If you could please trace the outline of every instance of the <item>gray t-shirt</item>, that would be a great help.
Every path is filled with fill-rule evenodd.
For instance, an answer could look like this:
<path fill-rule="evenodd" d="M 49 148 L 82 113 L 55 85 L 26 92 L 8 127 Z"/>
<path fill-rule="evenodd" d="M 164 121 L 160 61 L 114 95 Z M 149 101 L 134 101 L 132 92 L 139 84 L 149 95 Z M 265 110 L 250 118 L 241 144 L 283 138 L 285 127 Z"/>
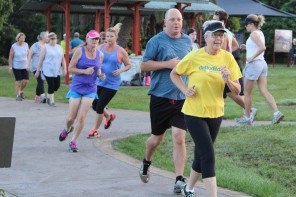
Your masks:
<path fill-rule="evenodd" d="M 192 42 L 189 36 L 182 33 L 181 37 L 176 39 L 169 37 L 165 32 L 160 32 L 149 40 L 146 46 L 146 49 L 142 61 L 145 62 L 150 60 L 157 61 L 167 61 L 176 57 L 178 57 L 180 60 L 192 50 Z M 161 70 L 157 70 L 152 72 L 151 79 L 150 89 L 148 93 L 150 95 L 176 100 L 184 100 L 185 96 L 173 83 L 170 78 L 171 69 L 163 69 Z M 183 76 L 182 77 L 185 83 L 187 83 L 187 77 Z"/>
<path fill-rule="evenodd" d="M 12 67 L 16 69 L 25 69 L 27 64 L 27 59 L 29 48 L 27 43 L 25 42 L 20 46 L 19 44 L 15 43 L 12 45 L 13 51 L 14 49 L 14 54 L 12 62 Z"/>
<path fill-rule="evenodd" d="M 40 42 L 38 42 L 34 43 L 31 47 L 32 52 L 31 65 L 31 71 L 33 72 L 37 70 L 37 67 L 40 55 L 42 49 L 39 43 Z"/>

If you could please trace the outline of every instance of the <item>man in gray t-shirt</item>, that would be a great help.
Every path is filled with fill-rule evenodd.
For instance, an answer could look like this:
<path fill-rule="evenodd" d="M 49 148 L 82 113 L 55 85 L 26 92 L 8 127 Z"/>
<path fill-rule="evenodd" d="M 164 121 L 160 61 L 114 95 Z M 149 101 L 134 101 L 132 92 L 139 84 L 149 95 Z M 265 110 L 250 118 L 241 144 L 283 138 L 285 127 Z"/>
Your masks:
<path fill-rule="evenodd" d="M 182 33 L 182 16 L 179 10 L 173 8 L 166 11 L 164 22 L 165 30 L 151 38 L 147 44 L 141 67 L 142 71 L 152 72 L 150 88 L 149 92 L 150 98 L 151 135 L 146 142 L 146 153 L 139 174 L 141 179 L 144 183 L 148 182 L 150 177 L 149 168 L 151 164 L 152 155 L 155 151 L 162 140 L 167 129 L 171 128 L 172 132 L 174 146 L 173 151 L 173 158 L 176 172 L 176 179 L 173 192 L 179 194 L 185 183 L 183 176 L 186 159 L 186 152 L 185 139 L 186 127 L 181 110 L 185 97 L 173 83 L 170 78 L 170 72 L 186 54 L 190 52 L 192 47 L 191 39 L 187 35 Z M 182 77 L 184 81 L 188 80 L 184 77 Z"/>

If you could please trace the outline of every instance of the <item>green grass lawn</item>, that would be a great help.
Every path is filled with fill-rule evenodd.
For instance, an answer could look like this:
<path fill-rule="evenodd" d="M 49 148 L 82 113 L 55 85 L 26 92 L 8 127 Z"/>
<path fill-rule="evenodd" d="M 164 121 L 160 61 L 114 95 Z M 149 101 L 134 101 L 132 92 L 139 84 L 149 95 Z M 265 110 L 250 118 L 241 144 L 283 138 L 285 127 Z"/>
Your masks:
<path fill-rule="evenodd" d="M 252 196 L 263 197 L 291 197 L 296 196 L 296 176 L 296 132 L 295 125 L 290 125 L 278 124 L 280 125 L 263 126 L 227 127 L 221 129 L 216 142 L 216 163 L 217 181 L 219 186 L 248 194 Z M 137 135 L 129 137 L 125 139 L 113 141 L 113 146 L 115 150 L 119 151 L 139 160 L 142 160 L 145 153 L 145 142 L 149 135 Z M 153 157 L 152 164 L 153 166 L 174 172 L 174 168 L 172 158 L 172 147 L 171 132 L 167 132 L 164 140 Z M 187 161 L 186 165 L 185 176 L 189 176 L 191 165 L 193 158 L 193 149 L 194 145 L 188 132 L 186 141 L 187 151 Z"/>
<path fill-rule="evenodd" d="M 296 145 L 296 125 L 279 124 L 270 126 L 236 127 L 232 127 L 222 128 L 216 142 L 217 168 L 217 177 L 219 186 L 246 193 L 253 196 L 264 197 L 288 197 L 296 196 Z M 274 97 L 280 110 L 285 114 L 285 121 L 296 121 L 296 96 L 295 92 L 296 72 L 296 67 L 289 68 L 287 67 L 276 66 L 269 68 L 268 87 L 271 93 Z M 145 111 L 149 111 L 149 98 L 147 95 L 148 87 L 122 87 L 109 105 L 110 108 L 127 109 Z M 145 141 L 149 135 L 136 135 L 125 139 L 113 142 L 114 148 L 142 161 L 145 149 Z M 167 132 L 165 140 L 161 145 L 154 157 L 153 165 L 170 171 L 174 171 L 171 155 L 172 144 L 170 132 Z M 258 109 L 256 120 L 266 120 L 271 121 L 272 117 L 272 111 L 259 93 L 256 87 L 253 93 L 253 106 Z M 0 69 L 0 97 L 15 97 L 14 79 L 13 75 L 9 75 L 6 69 Z M 225 117 L 228 119 L 233 119 L 242 115 L 242 109 L 234 103 L 231 99 L 227 99 L 225 106 Z M 35 93 L 36 80 L 31 74 L 30 83 L 25 90 L 25 96 L 33 101 Z M 188 176 L 193 154 L 193 144 L 188 134 L 187 141 L 188 157 L 185 176 Z M 68 85 L 62 85 L 59 91 L 55 94 L 56 102 L 67 102 L 65 96 L 68 89 Z"/>
<path fill-rule="evenodd" d="M 295 91 L 296 75 L 296 67 L 288 68 L 289 67 L 274 66 L 276 67 L 269 67 L 268 87 L 271 93 L 274 97 L 280 110 L 285 114 L 285 121 L 296 121 L 296 116 L 295 110 L 296 108 L 296 95 Z M 110 108 L 127 109 L 133 110 L 148 111 L 149 109 L 149 98 L 147 95 L 148 87 L 138 86 L 126 87 L 128 86 L 122 86 L 109 105 Z M 14 85 L 15 82 L 13 74 L 8 75 L 8 70 L 0 67 L 0 97 L 15 97 L 16 95 Z M 259 93 L 257 87 L 253 90 L 253 106 L 259 110 L 255 120 L 272 120 L 272 111 L 267 104 L 264 99 Z M 233 119 L 240 116 L 242 113 L 242 109 L 233 101 L 230 98 L 226 99 L 225 112 L 225 117 L 229 119 Z M 34 99 L 36 83 L 34 76 L 30 74 L 30 81 L 25 90 L 25 96 L 29 99 Z M 55 95 L 56 102 L 62 102 L 66 103 L 67 99 L 65 97 L 69 87 L 64 84 L 64 80 L 63 78 L 61 87 Z"/>

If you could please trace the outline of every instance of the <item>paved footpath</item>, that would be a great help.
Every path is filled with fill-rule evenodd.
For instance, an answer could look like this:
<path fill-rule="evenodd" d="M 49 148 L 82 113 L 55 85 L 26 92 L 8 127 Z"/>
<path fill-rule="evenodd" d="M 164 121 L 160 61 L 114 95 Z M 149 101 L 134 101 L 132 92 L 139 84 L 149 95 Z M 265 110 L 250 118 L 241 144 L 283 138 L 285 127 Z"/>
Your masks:
<path fill-rule="evenodd" d="M 80 151 L 77 153 L 70 153 L 68 150 L 68 144 L 71 136 L 64 142 L 58 142 L 58 136 L 60 132 L 64 127 L 69 105 L 58 103 L 56 108 L 52 108 L 45 104 L 34 104 L 32 100 L 16 101 L 10 98 L 0 98 L 0 116 L 12 116 L 16 117 L 16 124 L 12 162 L 12 168 L 0 168 L 0 189 L 4 189 L 7 197 L 80 197 L 84 196 L 93 197 L 127 197 L 131 196 L 142 197 L 156 197 L 175 196 L 172 191 L 174 183 L 174 174 L 152 167 L 151 169 L 152 173 L 150 182 L 147 184 L 142 183 L 138 175 L 140 161 L 131 158 L 115 151 L 111 147 L 111 141 L 115 139 L 120 138 L 137 133 L 150 133 L 150 127 L 149 114 L 145 112 L 132 111 L 126 110 L 112 110 L 117 114 L 117 118 L 112 126 L 109 130 L 102 129 L 101 138 L 90 140 L 86 138 L 89 129 L 91 129 L 94 123 L 94 112 L 90 111 L 86 120 L 85 128 L 78 141 L 78 147 Z M 247 195 L 219 188 L 218 193 L 218 197 L 242 197 Z M 196 192 L 201 196 L 205 196 L 205 192 L 204 185 L 200 183 L 196 188 Z M 234 121 L 230 121 L 224 120 L 223 126 L 237 125 Z"/>

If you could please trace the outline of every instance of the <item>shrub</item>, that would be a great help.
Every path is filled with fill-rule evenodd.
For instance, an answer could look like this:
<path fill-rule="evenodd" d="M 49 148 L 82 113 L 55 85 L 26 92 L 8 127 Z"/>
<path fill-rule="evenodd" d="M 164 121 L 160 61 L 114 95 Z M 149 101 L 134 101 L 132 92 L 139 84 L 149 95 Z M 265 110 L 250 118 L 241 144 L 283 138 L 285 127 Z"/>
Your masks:
<path fill-rule="evenodd" d="M 8 64 L 8 59 L 6 57 L 2 56 L 0 58 L 0 66 L 7 66 Z"/>

